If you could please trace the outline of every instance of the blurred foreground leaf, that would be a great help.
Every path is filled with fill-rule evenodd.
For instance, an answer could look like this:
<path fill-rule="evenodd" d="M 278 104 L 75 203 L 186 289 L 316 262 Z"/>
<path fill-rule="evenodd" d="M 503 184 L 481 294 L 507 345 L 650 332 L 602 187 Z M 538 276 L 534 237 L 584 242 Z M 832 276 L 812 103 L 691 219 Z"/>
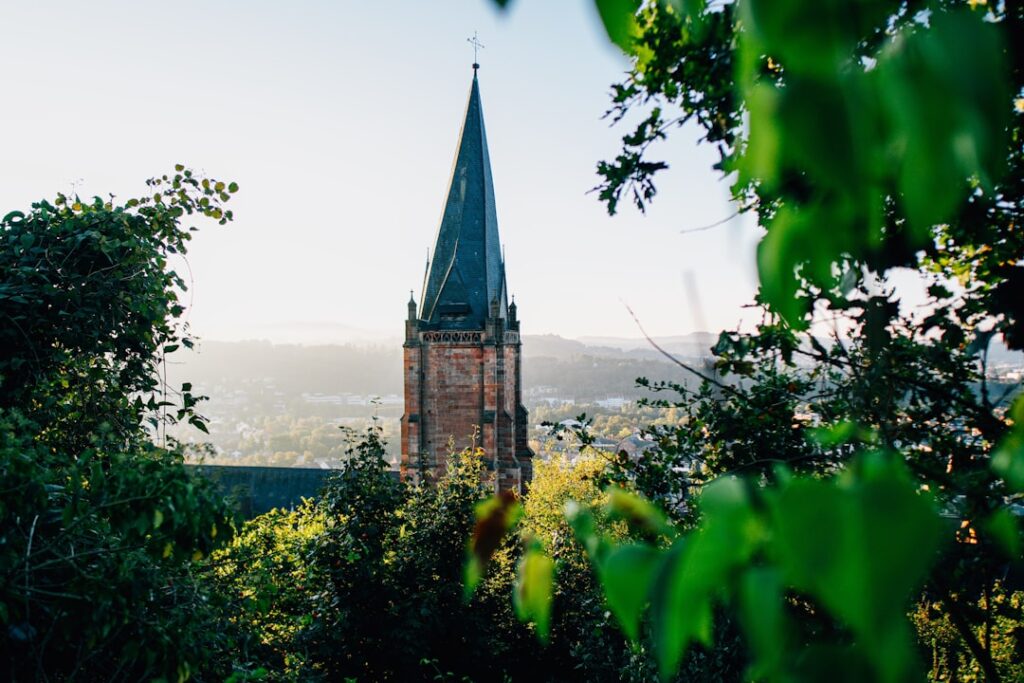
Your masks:
<path fill-rule="evenodd" d="M 553 560 L 537 547 L 531 547 L 526 552 L 520 562 L 514 593 L 514 604 L 517 615 L 522 621 L 531 621 L 535 624 L 538 637 L 543 643 L 547 643 L 549 637 L 551 610 L 553 596 L 555 565 Z"/>

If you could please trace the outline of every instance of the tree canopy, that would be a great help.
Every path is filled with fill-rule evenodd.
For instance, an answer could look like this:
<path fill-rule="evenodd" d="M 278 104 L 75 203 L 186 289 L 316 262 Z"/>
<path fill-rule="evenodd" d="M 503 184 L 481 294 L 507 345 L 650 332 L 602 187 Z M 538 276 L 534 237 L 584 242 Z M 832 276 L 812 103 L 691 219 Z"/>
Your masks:
<path fill-rule="evenodd" d="M 179 165 L 175 174 L 149 180 L 149 195 L 125 202 L 62 196 L 34 204 L 28 212 L 9 212 L 0 223 L 0 468 L 0 615 L 5 631 L 0 658 L 4 675 L 11 680 L 183 680 L 206 661 L 215 646 L 206 595 L 194 583 L 195 562 L 232 535 L 233 516 L 219 492 L 184 469 L 181 450 L 165 439 L 153 442 L 165 422 L 183 420 L 203 428 L 189 384 L 173 391 L 161 381 L 164 355 L 192 342 L 180 322 L 184 309 L 179 300 L 187 284 L 168 264 L 169 255 L 184 254 L 193 229 L 180 225 L 186 216 L 204 215 L 225 224 L 233 216 L 221 207 L 238 187 L 199 177 Z"/>

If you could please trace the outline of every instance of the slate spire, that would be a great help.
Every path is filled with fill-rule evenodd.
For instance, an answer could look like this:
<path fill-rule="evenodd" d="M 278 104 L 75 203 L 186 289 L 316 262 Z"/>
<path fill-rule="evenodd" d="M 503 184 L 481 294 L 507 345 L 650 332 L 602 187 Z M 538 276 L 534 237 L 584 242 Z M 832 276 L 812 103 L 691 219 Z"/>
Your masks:
<path fill-rule="evenodd" d="M 476 67 L 474 63 L 474 72 L 459 143 L 452 170 L 447 197 L 425 283 L 420 318 L 425 327 L 440 329 L 483 329 L 491 310 L 491 303 L 497 302 L 498 318 L 507 319 L 507 297 L 504 280 L 504 265 L 500 246 L 493 184 Z"/>

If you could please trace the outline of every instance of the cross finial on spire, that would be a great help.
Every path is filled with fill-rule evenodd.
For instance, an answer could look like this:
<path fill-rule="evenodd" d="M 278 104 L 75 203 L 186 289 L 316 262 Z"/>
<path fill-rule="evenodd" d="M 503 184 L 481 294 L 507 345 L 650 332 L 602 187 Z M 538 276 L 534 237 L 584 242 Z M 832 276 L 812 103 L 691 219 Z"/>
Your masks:
<path fill-rule="evenodd" d="M 473 46 L 474 52 L 474 62 L 471 66 L 475 71 L 479 69 L 478 56 L 478 50 L 485 47 L 478 39 L 477 32 L 474 30 L 474 34 L 471 38 L 467 38 L 467 41 Z"/>

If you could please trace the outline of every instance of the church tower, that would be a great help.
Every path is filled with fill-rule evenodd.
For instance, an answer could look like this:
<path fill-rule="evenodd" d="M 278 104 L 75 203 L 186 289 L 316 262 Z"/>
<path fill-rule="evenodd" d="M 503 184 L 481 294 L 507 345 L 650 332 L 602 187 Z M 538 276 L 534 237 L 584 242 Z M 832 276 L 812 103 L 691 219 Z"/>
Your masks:
<path fill-rule="evenodd" d="M 409 298 L 404 349 L 405 412 L 401 420 L 401 468 L 403 477 L 416 476 L 420 468 L 440 474 L 445 470 L 452 442 L 456 451 L 475 445 L 482 447 L 497 490 L 520 490 L 532 477 L 532 454 L 527 443 L 527 413 L 521 402 L 521 349 L 516 304 L 509 304 L 503 255 L 499 239 L 495 199 L 477 75 L 476 64 L 446 200 L 419 306 Z"/>

